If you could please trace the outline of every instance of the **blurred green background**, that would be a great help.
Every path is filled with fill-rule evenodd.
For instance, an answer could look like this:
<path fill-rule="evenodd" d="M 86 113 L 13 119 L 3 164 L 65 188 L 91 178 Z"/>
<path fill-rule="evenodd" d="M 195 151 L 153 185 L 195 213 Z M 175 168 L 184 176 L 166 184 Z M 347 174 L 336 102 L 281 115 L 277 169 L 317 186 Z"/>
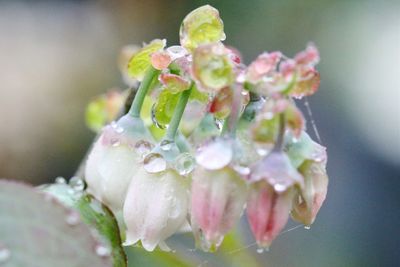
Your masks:
<path fill-rule="evenodd" d="M 275 1 L 259 0 L 237 1 L 230 0 L 204 1 L 121 0 L 117 1 L 0 1 L 0 177 L 23 180 L 38 184 L 53 180 L 57 176 L 71 177 L 94 136 L 84 125 L 84 111 L 87 103 L 92 97 L 113 87 L 125 88 L 116 63 L 120 47 L 129 44 L 140 44 L 156 38 L 167 38 L 169 45 L 177 44 L 180 22 L 187 13 L 198 6 L 208 3 L 218 8 L 224 21 L 227 38 L 226 43 L 236 47 L 243 53 L 246 64 L 263 51 L 279 50 L 291 57 L 312 40 L 320 50 L 322 60 L 319 66 L 322 78 L 320 92 L 308 99 L 324 146 L 328 146 L 330 183 L 328 197 L 312 230 L 298 228 L 284 234 L 277 239 L 268 253 L 257 254 L 255 245 L 225 255 L 225 264 L 215 260 L 221 255 L 207 255 L 192 251 L 192 240 L 174 241 L 179 253 L 199 259 L 201 266 L 247 266 L 240 253 L 252 253 L 261 266 L 400 266 L 400 105 L 400 1 L 345 1 L 311 0 L 303 1 L 289 0 Z M 245 245 L 253 242 L 248 232 L 244 232 Z M 304 111 L 304 103 L 299 101 L 299 105 Z M 309 124 L 309 130 L 313 136 L 312 128 Z"/>

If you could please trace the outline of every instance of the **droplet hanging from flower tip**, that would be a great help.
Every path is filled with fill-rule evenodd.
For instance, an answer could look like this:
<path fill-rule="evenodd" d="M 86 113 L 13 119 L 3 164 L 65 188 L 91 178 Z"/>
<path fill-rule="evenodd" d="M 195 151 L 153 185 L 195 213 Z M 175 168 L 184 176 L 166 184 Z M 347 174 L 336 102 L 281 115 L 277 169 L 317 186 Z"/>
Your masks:
<path fill-rule="evenodd" d="M 4 244 L 0 243 L 0 264 L 5 263 L 11 258 L 11 252 Z"/>

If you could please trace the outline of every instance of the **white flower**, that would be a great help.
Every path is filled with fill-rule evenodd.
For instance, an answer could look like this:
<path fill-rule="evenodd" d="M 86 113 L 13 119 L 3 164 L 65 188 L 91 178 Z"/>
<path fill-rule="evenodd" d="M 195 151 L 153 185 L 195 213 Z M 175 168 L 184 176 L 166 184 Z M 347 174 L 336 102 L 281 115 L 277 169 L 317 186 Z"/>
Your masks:
<path fill-rule="evenodd" d="M 144 248 L 149 251 L 153 251 L 158 244 L 162 250 L 169 250 L 164 241 L 180 229 L 185 224 L 188 211 L 188 182 L 185 178 L 177 174 L 174 170 L 168 169 L 165 171 L 157 173 L 149 173 L 142 167 L 135 170 L 135 174 L 130 183 L 123 209 L 123 217 L 127 228 L 125 245 L 130 245 L 134 244 L 140 240 Z"/>
<path fill-rule="evenodd" d="M 85 179 L 88 185 L 88 192 L 92 194 L 115 212 L 121 211 L 128 187 L 132 177 L 138 166 L 140 160 L 140 156 L 137 151 L 137 147 L 139 136 L 146 136 L 144 128 L 136 127 L 139 131 L 134 133 L 130 131 L 131 127 L 123 127 L 128 124 L 134 124 L 139 125 L 143 124 L 140 119 L 124 116 L 116 123 L 106 126 L 99 138 L 95 143 L 86 163 L 85 175 Z"/>

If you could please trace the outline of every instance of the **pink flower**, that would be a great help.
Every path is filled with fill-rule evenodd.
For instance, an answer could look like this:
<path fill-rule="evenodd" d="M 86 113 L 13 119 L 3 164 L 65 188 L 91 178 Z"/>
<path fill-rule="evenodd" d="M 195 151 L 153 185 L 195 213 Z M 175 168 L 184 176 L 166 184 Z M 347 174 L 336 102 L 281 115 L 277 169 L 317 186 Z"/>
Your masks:
<path fill-rule="evenodd" d="M 281 193 L 276 192 L 272 186 L 263 180 L 251 185 L 249 196 L 247 203 L 247 216 L 250 227 L 258 245 L 263 248 L 268 248 L 273 240 L 277 237 L 288 221 L 289 213 L 292 207 L 293 191 L 293 187 Z"/>
<path fill-rule="evenodd" d="M 242 214 L 246 200 L 247 192 L 247 187 L 245 183 L 237 173 L 228 167 L 216 170 L 208 170 L 198 165 L 193 174 L 191 206 L 191 223 L 197 239 L 201 239 L 202 243 L 200 244 L 203 250 L 207 251 L 216 249 L 221 243 L 225 234 L 231 230 Z"/>
<path fill-rule="evenodd" d="M 306 160 L 300 168 L 300 172 L 303 174 L 305 181 L 305 185 L 298 198 L 295 198 L 294 205 L 291 215 L 293 219 L 306 225 L 311 225 L 314 221 L 326 197 L 328 185 L 328 177 L 325 170 L 324 163 L 320 163 L 310 160 Z"/>

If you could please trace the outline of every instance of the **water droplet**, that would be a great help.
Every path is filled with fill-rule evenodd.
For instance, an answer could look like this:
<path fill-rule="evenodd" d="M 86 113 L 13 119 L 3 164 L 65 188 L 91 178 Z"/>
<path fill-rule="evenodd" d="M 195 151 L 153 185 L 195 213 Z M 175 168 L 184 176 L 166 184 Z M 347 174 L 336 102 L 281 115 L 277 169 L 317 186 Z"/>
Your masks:
<path fill-rule="evenodd" d="M 185 50 L 182 46 L 174 45 L 176 46 L 172 46 L 166 49 L 167 52 L 170 56 L 172 60 L 174 60 L 183 56 L 187 53 L 186 48 Z"/>
<path fill-rule="evenodd" d="M 259 248 L 255 251 L 257 251 L 257 253 L 262 254 L 264 252 L 264 248 Z"/>
<path fill-rule="evenodd" d="M 111 146 L 116 147 L 120 145 L 120 143 L 119 139 L 115 138 L 113 138 L 110 140 Z"/>
<path fill-rule="evenodd" d="M 193 156 L 190 153 L 186 152 L 181 154 L 175 159 L 175 168 L 180 175 L 187 175 L 192 172 L 195 166 L 195 160 Z"/>
<path fill-rule="evenodd" d="M 249 167 L 245 166 L 237 165 L 237 164 L 233 166 L 234 170 L 240 174 L 241 175 L 245 176 L 249 175 L 251 170 L 250 169 Z"/>
<path fill-rule="evenodd" d="M 303 227 L 305 228 L 303 229 L 310 230 L 311 228 L 311 226 L 307 225 Z"/>
<path fill-rule="evenodd" d="M 4 245 L 0 243 L 0 264 L 3 263 L 7 262 L 10 259 L 11 255 L 11 251 Z"/>
<path fill-rule="evenodd" d="M 257 148 L 257 152 L 260 156 L 264 156 L 267 155 L 268 152 L 269 151 L 263 148 Z"/>
<path fill-rule="evenodd" d="M 116 129 L 118 126 L 116 122 L 117 121 L 112 121 L 110 124 L 113 129 Z"/>
<path fill-rule="evenodd" d="M 233 157 L 233 153 L 232 148 L 230 142 L 223 140 L 217 140 L 209 143 L 201 147 L 196 155 L 196 159 L 197 163 L 207 169 L 211 170 L 215 170 L 220 169 L 228 165 L 231 161 Z"/>
<path fill-rule="evenodd" d="M 115 127 L 115 131 L 120 134 L 124 132 L 124 128 L 119 126 L 116 128 Z"/>
<path fill-rule="evenodd" d="M 145 140 L 140 140 L 135 144 L 134 148 L 137 153 L 142 157 L 143 157 L 148 154 L 152 150 L 153 146 L 151 143 Z"/>
<path fill-rule="evenodd" d="M 74 211 L 70 211 L 67 216 L 66 219 L 67 224 L 71 226 L 75 226 L 75 225 L 79 224 L 80 220 L 80 216 L 78 212 Z"/>
<path fill-rule="evenodd" d="M 224 120 L 222 120 L 214 118 L 215 124 L 217 126 L 218 130 L 221 130 L 223 126 Z"/>
<path fill-rule="evenodd" d="M 284 184 L 280 183 L 276 183 L 275 185 L 274 183 L 274 187 L 273 185 L 275 191 L 279 193 L 282 192 L 284 192 L 287 188 L 288 187 Z"/>
<path fill-rule="evenodd" d="M 96 254 L 101 257 L 107 257 L 111 255 L 111 250 L 107 247 L 103 245 L 99 244 L 101 245 L 97 245 L 95 249 Z"/>
<path fill-rule="evenodd" d="M 62 177 L 58 177 L 55 179 L 55 183 L 58 184 L 66 184 L 66 179 Z"/>
<path fill-rule="evenodd" d="M 161 140 L 160 147 L 163 151 L 167 151 L 171 150 L 172 146 L 173 148 L 174 142 L 175 141 L 169 140 L 163 140 L 162 142 Z"/>
<path fill-rule="evenodd" d="M 73 176 L 69 181 L 69 186 L 74 190 L 78 192 L 80 192 L 84 190 L 85 186 L 85 182 L 80 178 L 76 176 Z"/>
<path fill-rule="evenodd" d="M 161 129 L 165 129 L 167 126 L 168 125 L 164 125 L 158 122 L 158 120 L 157 120 L 155 115 L 157 111 L 156 110 L 156 103 L 154 103 L 151 109 L 151 117 L 152 121 L 156 126 L 157 127 Z"/>
<path fill-rule="evenodd" d="M 166 170 L 167 166 L 166 160 L 165 160 L 161 154 L 155 153 L 149 153 L 151 154 L 147 154 L 143 161 L 145 170 L 150 173 L 157 173 Z"/>

